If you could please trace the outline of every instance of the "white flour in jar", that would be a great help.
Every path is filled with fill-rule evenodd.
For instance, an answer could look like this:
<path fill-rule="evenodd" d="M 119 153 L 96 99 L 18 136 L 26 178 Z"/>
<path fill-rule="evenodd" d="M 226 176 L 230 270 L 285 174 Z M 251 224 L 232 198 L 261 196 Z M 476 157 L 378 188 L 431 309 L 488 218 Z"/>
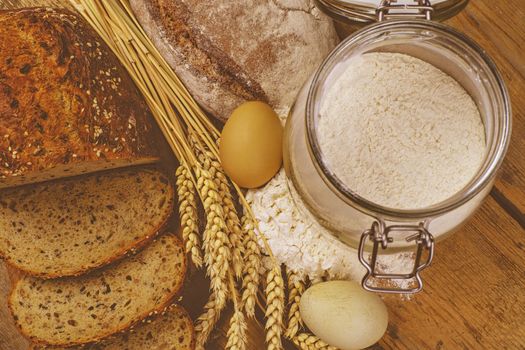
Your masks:
<path fill-rule="evenodd" d="M 325 103 L 322 112 L 337 112 L 323 122 L 321 133 L 338 137 L 337 141 L 321 138 L 326 153 L 330 147 L 336 156 L 328 159 L 341 176 L 353 171 L 350 161 L 350 154 L 364 155 L 371 150 L 395 146 L 396 151 L 403 150 L 390 161 L 382 159 L 367 160 L 374 168 L 374 177 L 370 178 L 366 168 L 361 168 L 353 177 L 362 176 L 361 182 L 371 181 L 375 193 L 382 188 L 374 182 L 380 176 L 384 176 L 381 180 L 390 184 L 384 193 L 375 194 L 387 204 L 406 203 L 400 207 L 419 207 L 436 202 L 449 196 L 432 190 L 420 197 L 422 190 L 412 187 L 403 195 L 402 189 L 418 184 L 411 173 L 412 182 L 405 181 L 394 171 L 394 180 L 387 180 L 389 168 L 380 167 L 382 161 L 391 166 L 396 162 L 403 162 L 402 167 L 419 174 L 428 157 L 421 148 L 429 147 L 426 151 L 437 149 L 438 156 L 432 160 L 422 175 L 431 174 L 437 168 L 440 178 L 434 180 L 437 185 L 450 184 L 444 191 L 452 194 L 462 187 L 470 178 L 480 165 L 484 150 L 484 132 L 479 113 L 470 96 L 451 78 L 434 67 L 417 59 L 403 55 L 386 54 L 368 54 L 352 63 L 344 74 L 328 92 L 327 101 L 331 101 L 332 105 Z M 357 258 L 357 251 L 334 239 L 329 230 L 320 225 L 294 192 L 282 171 L 263 188 L 248 191 L 247 198 L 258 221 L 260 229 L 268 239 L 272 251 L 279 261 L 303 277 L 307 275 L 314 280 L 323 278 L 360 280 L 365 272 Z M 347 123 L 358 118 L 360 111 L 370 110 L 374 127 L 370 133 L 374 146 L 361 146 L 349 139 L 349 131 L 358 134 Z M 380 269 L 385 272 L 409 272 L 413 265 L 413 253 L 399 253 L 380 256 L 378 260 Z M 399 288 L 406 288 L 411 283 L 407 281 L 396 281 Z M 386 140 L 395 140 L 399 145 L 392 145 L 378 139 L 379 135 Z M 419 104 L 417 99 L 424 95 L 430 99 Z M 395 83 L 381 82 L 380 74 L 385 79 L 393 79 Z M 388 138 L 387 133 L 397 130 L 398 134 Z M 376 103 L 375 107 L 366 107 L 366 101 Z M 347 92 L 359 90 L 355 98 Z M 420 155 L 406 156 L 413 150 Z M 366 129 L 373 125 L 361 121 Z M 404 117 L 393 110 L 405 111 Z M 353 107 L 347 107 L 348 101 L 353 101 Z M 443 123 L 438 120 L 440 116 L 447 120 Z M 358 167 L 367 163 L 358 162 Z"/>
<path fill-rule="evenodd" d="M 447 199 L 461 190 L 473 177 L 481 165 L 485 150 L 485 134 L 479 111 L 471 97 L 454 79 L 432 65 L 409 55 L 393 53 L 369 53 L 349 59 L 344 71 L 327 90 L 322 102 L 318 126 L 318 139 L 322 153 L 329 167 L 346 186 L 363 197 L 377 204 L 398 209 L 414 209 L 427 207 Z"/>

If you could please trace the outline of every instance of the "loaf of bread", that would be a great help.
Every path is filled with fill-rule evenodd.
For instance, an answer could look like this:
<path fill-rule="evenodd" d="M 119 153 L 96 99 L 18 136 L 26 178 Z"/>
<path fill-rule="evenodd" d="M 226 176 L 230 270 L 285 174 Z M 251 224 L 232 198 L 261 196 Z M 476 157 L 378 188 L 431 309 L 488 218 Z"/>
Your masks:
<path fill-rule="evenodd" d="M 48 278 L 75 275 L 108 263 L 122 256 L 131 249 L 138 248 L 152 238 L 165 225 L 172 213 L 175 199 L 173 188 L 165 175 L 155 170 L 130 168 L 7 189 L 0 191 L 0 256 L 15 267 L 33 275 Z"/>
<path fill-rule="evenodd" d="M 174 1 L 170 0 L 130 0 L 134 12 L 147 34 L 199 103 L 213 115 L 224 120 L 230 115 L 233 109 L 246 100 L 258 100 L 268 102 L 279 111 L 286 111 L 292 104 L 301 86 L 338 42 L 333 23 L 315 7 L 314 0 L 239 0 L 215 2 L 199 0 Z"/>
<path fill-rule="evenodd" d="M 155 142 L 156 128 L 147 105 L 122 65 L 103 41 L 81 16 L 63 9 L 35 8 L 0 12 L 0 188 L 13 186 L 135 164 L 151 163 L 158 159 Z"/>
<path fill-rule="evenodd" d="M 185 253 L 181 242 L 176 236 L 169 234 L 160 237 L 145 249 L 137 254 L 100 270 L 83 276 L 58 279 L 44 280 L 32 277 L 24 277 L 15 284 L 9 298 L 9 306 L 17 325 L 23 334 L 37 344 L 67 346 L 83 344 L 97 341 L 126 329 L 156 312 L 160 312 L 166 308 L 174 296 L 179 292 L 184 280 L 186 268 Z"/>
<path fill-rule="evenodd" d="M 173 304 L 159 315 L 146 322 L 140 323 L 130 332 L 122 333 L 106 339 L 99 343 L 67 348 L 69 350 L 171 350 L 193 350 L 195 341 L 194 329 L 192 321 L 183 307 Z M 38 346 L 32 346 L 32 350 L 41 350 L 45 349 L 54 350 L 66 350 L 66 348 Z"/>

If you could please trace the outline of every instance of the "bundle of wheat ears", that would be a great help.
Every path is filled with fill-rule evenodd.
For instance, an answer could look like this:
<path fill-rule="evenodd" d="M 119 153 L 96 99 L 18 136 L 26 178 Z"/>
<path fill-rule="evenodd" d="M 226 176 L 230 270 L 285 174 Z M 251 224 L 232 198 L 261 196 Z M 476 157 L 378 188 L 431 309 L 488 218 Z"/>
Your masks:
<path fill-rule="evenodd" d="M 127 0 L 108 1 L 102 0 L 70 0 L 73 5 L 94 28 L 122 62 L 146 100 L 157 122 L 179 163 L 176 173 L 182 234 L 186 251 L 196 267 L 205 268 L 210 281 L 210 296 L 202 314 L 196 321 L 196 350 L 203 349 L 225 306 L 231 301 L 234 309 L 227 334 L 228 338 L 226 349 L 247 349 L 246 317 L 255 317 L 255 307 L 260 305 L 265 315 L 266 344 L 268 349 L 282 349 L 282 339 L 284 328 L 285 298 L 285 285 L 280 265 L 275 258 L 265 237 L 258 229 L 258 225 L 240 188 L 227 177 L 221 166 L 218 153 L 219 132 L 195 101 L 177 76 L 153 45 L 135 18 Z M 305 284 L 290 274 L 289 281 L 290 307 L 286 336 L 302 349 L 332 349 L 311 334 L 299 333 L 301 325 L 298 309 L 298 301 Z M 262 256 L 259 241 L 271 263 L 267 271 L 264 291 L 265 301 L 264 305 L 258 300 Z M 199 205 L 204 209 L 205 223 L 203 232 L 199 232 Z"/>

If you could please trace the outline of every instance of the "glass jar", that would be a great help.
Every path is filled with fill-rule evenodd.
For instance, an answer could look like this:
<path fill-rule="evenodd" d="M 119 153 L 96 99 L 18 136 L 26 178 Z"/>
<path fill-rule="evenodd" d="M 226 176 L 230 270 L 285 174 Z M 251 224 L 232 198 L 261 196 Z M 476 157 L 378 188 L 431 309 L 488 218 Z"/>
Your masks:
<path fill-rule="evenodd" d="M 362 282 L 365 289 L 373 291 L 413 293 L 422 289 L 422 283 L 419 272 L 430 264 L 434 251 L 434 241 L 443 239 L 453 232 L 473 214 L 491 190 L 496 172 L 500 166 L 508 147 L 511 129 L 511 109 L 507 90 L 499 72 L 487 54 L 472 40 L 448 26 L 423 19 L 397 19 L 384 21 L 370 25 L 347 38 L 331 53 L 301 90 L 286 122 L 284 145 L 284 161 L 289 183 L 306 206 L 322 225 L 329 229 L 336 238 L 359 251 L 359 259 L 368 271 Z M 483 120 L 486 139 L 486 149 L 482 166 L 474 177 L 461 191 L 444 201 L 423 209 L 405 210 L 385 207 L 364 198 L 347 187 L 331 170 L 321 152 L 317 136 L 320 107 L 327 89 L 345 67 L 345 63 L 351 58 L 369 52 L 393 52 L 406 54 L 426 61 L 453 77 L 471 96 L 477 105 Z M 411 249 L 416 251 L 414 265 L 410 272 L 383 274 L 376 267 L 377 254 L 397 252 Z M 407 289 L 392 289 L 375 285 L 376 279 L 410 279 L 416 282 Z M 365 251 L 371 252 L 370 257 L 365 259 Z"/>
<path fill-rule="evenodd" d="M 317 7 L 334 19 L 336 27 L 339 33 L 346 36 L 354 31 L 363 27 L 363 26 L 377 21 L 377 15 L 378 7 L 381 7 L 381 0 L 315 0 Z M 430 0 L 431 5 L 432 19 L 436 21 L 442 21 L 454 16 L 462 10 L 468 4 L 469 0 Z M 414 11 L 408 13 L 408 15 L 413 15 Z M 424 1 L 421 1 L 421 5 L 424 5 Z"/>

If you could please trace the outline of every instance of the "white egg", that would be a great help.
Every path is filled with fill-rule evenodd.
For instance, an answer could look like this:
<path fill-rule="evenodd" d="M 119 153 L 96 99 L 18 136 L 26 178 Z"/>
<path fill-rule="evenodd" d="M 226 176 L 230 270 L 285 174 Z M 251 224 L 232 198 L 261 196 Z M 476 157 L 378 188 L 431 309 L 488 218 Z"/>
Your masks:
<path fill-rule="evenodd" d="M 312 285 L 303 295 L 300 302 L 300 314 L 306 326 L 318 337 L 327 343 L 343 350 L 352 350 L 363 349 L 376 343 L 385 333 L 388 323 L 388 314 L 386 306 L 379 296 L 373 293 L 363 290 L 359 284 L 349 281 L 331 281 Z"/>

